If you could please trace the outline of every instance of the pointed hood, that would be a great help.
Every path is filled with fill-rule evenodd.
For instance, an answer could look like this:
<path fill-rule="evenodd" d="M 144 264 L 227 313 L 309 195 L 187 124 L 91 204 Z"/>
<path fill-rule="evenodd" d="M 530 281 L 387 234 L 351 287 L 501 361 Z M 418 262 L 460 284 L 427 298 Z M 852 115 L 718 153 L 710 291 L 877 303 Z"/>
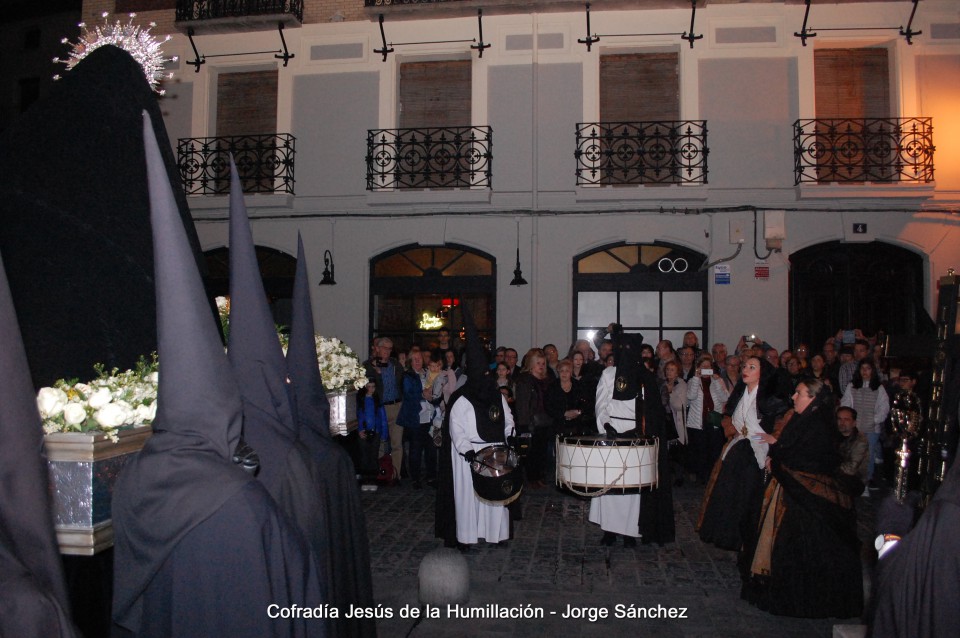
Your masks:
<path fill-rule="evenodd" d="M 14 634 L 24 630 L 51 629 L 58 619 L 37 617 L 16 607 L 20 601 L 40 595 L 59 606 L 60 628 L 56 635 L 72 635 L 69 617 L 70 608 L 59 550 L 52 519 L 47 464 L 43 445 L 43 432 L 25 352 L 4 268 L 0 261 L 0 363 L 0 464 L 0 483 L 3 487 L 0 497 L 0 573 L 4 574 L 0 587 L 0 597 L 13 604 L 12 610 L 0 604 L 0 634 Z"/>
<path fill-rule="evenodd" d="M 502 442 L 504 438 L 504 424 L 505 416 L 503 411 L 502 396 L 494 378 L 489 374 L 483 347 L 472 315 L 465 302 L 461 304 L 466 338 L 467 380 L 462 390 L 462 395 L 466 397 L 474 409 L 478 434 L 482 440 L 489 442 Z"/>
<path fill-rule="evenodd" d="M 328 440 L 332 439 L 329 428 L 329 402 L 324 392 L 318 365 L 315 340 L 315 328 L 310 297 L 305 255 L 302 238 L 298 232 L 298 245 L 297 264 L 293 292 L 291 326 L 287 357 L 288 370 L 296 395 L 300 440 L 315 452 L 316 446 L 312 444 L 316 437 Z"/>
<path fill-rule="evenodd" d="M 158 409 L 152 435 L 139 455 L 129 461 L 118 479 L 112 504 L 115 536 L 114 620 L 126 628 L 138 633 L 143 592 L 183 536 L 215 512 L 252 478 L 229 460 L 241 434 L 242 412 L 240 395 L 220 337 L 175 200 L 148 113 L 143 113 L 143 131 L 148 171 L 155 262 L 158 350 L 161 363 L 158 393 Z"/>
<path fill-rule="evenodd" d="M 616 366 L 616 375 L 613 395 L 614 399 L 624 401 L 633 399 L 640 393 L 640 380 L 639 376 L 642 368 L 646 369 L 641 356 L 641 347 L 643 343 L 643 336 L 638 333 L 625 333 L 621 330 L 614 331 L 612 338 L 614 347 Z"/>
<path fill-rule="evenodd" d="M 231 157 L 230 230 L 230 325 L 228 353 L 244 403 L 244 439 L 256 450 L 261 462 L 260 479 L 274 497 L 278 496 L 279 483 L 290 448 L 299 436 L 286 364 L 264 288 L 237 169 Z"/>

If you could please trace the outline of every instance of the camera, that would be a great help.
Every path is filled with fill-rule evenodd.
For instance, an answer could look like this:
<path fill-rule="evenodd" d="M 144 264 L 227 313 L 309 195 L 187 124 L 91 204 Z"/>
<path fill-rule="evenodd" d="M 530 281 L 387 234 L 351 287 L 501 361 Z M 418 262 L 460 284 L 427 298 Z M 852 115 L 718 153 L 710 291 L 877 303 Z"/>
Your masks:
<path fill-rule="evenodd" d="M 705 368 L 701 369 L 700 374 L 703 377 L 708 377 L 713 376 L 714 372 L 713 372 L 712 368 Z"/>
<path fill-rule="evenodd" d="M 855 331 L 851 329 L 852 330 L 842 330 L 842 344 L 851 344 L 855 343 L 856 339 L 855 335 Z"/>

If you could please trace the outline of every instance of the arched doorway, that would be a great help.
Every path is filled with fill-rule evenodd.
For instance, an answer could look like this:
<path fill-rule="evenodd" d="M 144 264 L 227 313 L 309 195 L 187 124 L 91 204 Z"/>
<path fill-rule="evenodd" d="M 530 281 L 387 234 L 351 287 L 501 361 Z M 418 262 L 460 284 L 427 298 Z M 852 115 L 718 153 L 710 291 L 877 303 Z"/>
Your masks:
<path fill-rule="evenodd" d="M 440 328 L 448 328 L 455 338 L 462 328 L 461 305 L 468 305 L 476 323 L 481 338 L 487 346 L 496 343 L 496 261 L 491 255 L 462 245 L 448 243 L 443 245 L 427 246 L 412 243 L 372 257 L 371 264 L 369 325 L 371 338 L 389 337 L 393 340 L 395 353 L 415 345 L 431 347 Z"/>
<path fill-rule="evenodd" d="M 291 301 L 296 265 L 296 258 L 279 250 L 261 246 L 254 246 L 262 279 L 275 322 L 281 326 L 289 326 L 291 317 Z M 229 247 L 220 247 L 203 252 L 207 268 L 207 291 L 214 297 L 229 296 Z"/>
<path fill-rule="evenodd" d="M 924 306 L 924 268 L 922 256 L 904 248 L 878 241 L 867 243 L 846 243 L 831 241 L 800 250 L 790 255 L 790 328 L 791 344 L 808 343 L 816 350 L 837 331 L 859 328 L 869 336 L 881 331 L 887 334 L 904 335 L 928 334 L 933 332 L 933 323 Z"/>
<path fill-rule="evenodd" d="M 650 244 L 612 244 L 575 256 L 573 262 L 573 320 L 576 338 L 591 338 L 596 330 L 604 329 L 610 322 L 617 321 L 629 332 L 642 332 L 645 342 L 655 344 L 658 340 L 669 339 L 679 346 L 686 331 L 694 331 L 703 347 L 707 345 L 707 272 L 698 270 L 706 260 L 706 255 L 677 245 L 655 242 Z"/>

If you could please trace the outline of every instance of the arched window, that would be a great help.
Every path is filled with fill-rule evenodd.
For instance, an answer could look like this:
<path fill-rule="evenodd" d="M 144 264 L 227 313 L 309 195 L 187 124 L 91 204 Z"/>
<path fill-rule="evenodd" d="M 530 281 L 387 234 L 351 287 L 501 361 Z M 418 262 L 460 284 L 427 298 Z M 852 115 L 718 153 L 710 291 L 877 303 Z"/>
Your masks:
<path fill-rule="evenodd" d="M 468 247 L 454 244 L 427 246 L 413 244 L 400 247 L 371 258 L 371 274 L 370 333 L 372 338 L 389 337 L 393 340 L 395 353 L 415 345 L 433 347 L 439 328 L 448 328 L 456 338 L 462 329 L 462 305 L 468 305 L 481 337 L 488 346 L 495 343 L 496 262 L 492 256 Z"/>
<path fill-rule="evenodd" d="M 656 242 L 652 244 L 612 244 L 574 257 L 573 267 L 575 338 L 592 338 L 595 331 L 603 329 L 611 322 L 621 323 L 626 331 L 643 333 L 645 342 L 653 344 L 662 339 L 670 339 L 677 347 L 682 341 L 683 334 L 688 331 L 696 333 L 703 348 L 707 343 L 707 273 L 698 271 L 706 259 L 706 255 L 678 246 Z"/>

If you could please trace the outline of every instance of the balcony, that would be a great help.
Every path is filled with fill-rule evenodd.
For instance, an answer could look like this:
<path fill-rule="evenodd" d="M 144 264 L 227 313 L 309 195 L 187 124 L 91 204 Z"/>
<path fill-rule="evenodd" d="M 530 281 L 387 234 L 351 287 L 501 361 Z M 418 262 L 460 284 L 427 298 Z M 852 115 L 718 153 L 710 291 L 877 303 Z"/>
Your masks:
<path fill-rule="evenodd" d="M 795 184 L 812 183 L 862 183 L 866 182 L 922 184 L 932 182 L 934 177 L 932 127 L 932 118 L 883 118 L 879 119 L 820 119 L 798 120 L 794 125 Z"/>
<path fill-rule="evenodd" d="M 230 186 L 230 170 L 229 157 L 234 156 L 244 193 L 287 193 L 293 195 L 295 139 L 290 133 L 201 138 L 183 138 L 178 141 L 178 166 L 186 195 L 215 195 L 228 194 Z"/>
<path fill-rule="evenodd" d="M 575 155 L 577 163 L 576 176 L 578 186 L 654 184 L 707 184 L 707 135 L 706 120 L 685 121 L 577 123 L 576 137 L 577 145 Z"/>
<path fill-rule="evenodd" d="M 187 26 L 199 32 L 214 31 L 221 29 L 233 30 L 238 29 L 258 29 L 266 27 L 275 28 L 278 22 L 290 26 L 300 26 L 303 21 L 303 0 L 176 0 L 176 25 L 184 30 Z"/>
<path fill-rule="evenodd" d="M 489 126 L 461 127 L 386 129 L 368 130 L 366 163 L 367 167 L 367 190 L 375 191 L 397 189 L 438 189 L 490 187 L 492 168 L 492 130 Z"/>
<path fill-rule="evenodd" d="M 367 8 L 371 8 L 387 6 L 393 6 L 416 5 L 446 3 L 463 1 L 461 0 L 364 0 L 364 6 Z"/>

